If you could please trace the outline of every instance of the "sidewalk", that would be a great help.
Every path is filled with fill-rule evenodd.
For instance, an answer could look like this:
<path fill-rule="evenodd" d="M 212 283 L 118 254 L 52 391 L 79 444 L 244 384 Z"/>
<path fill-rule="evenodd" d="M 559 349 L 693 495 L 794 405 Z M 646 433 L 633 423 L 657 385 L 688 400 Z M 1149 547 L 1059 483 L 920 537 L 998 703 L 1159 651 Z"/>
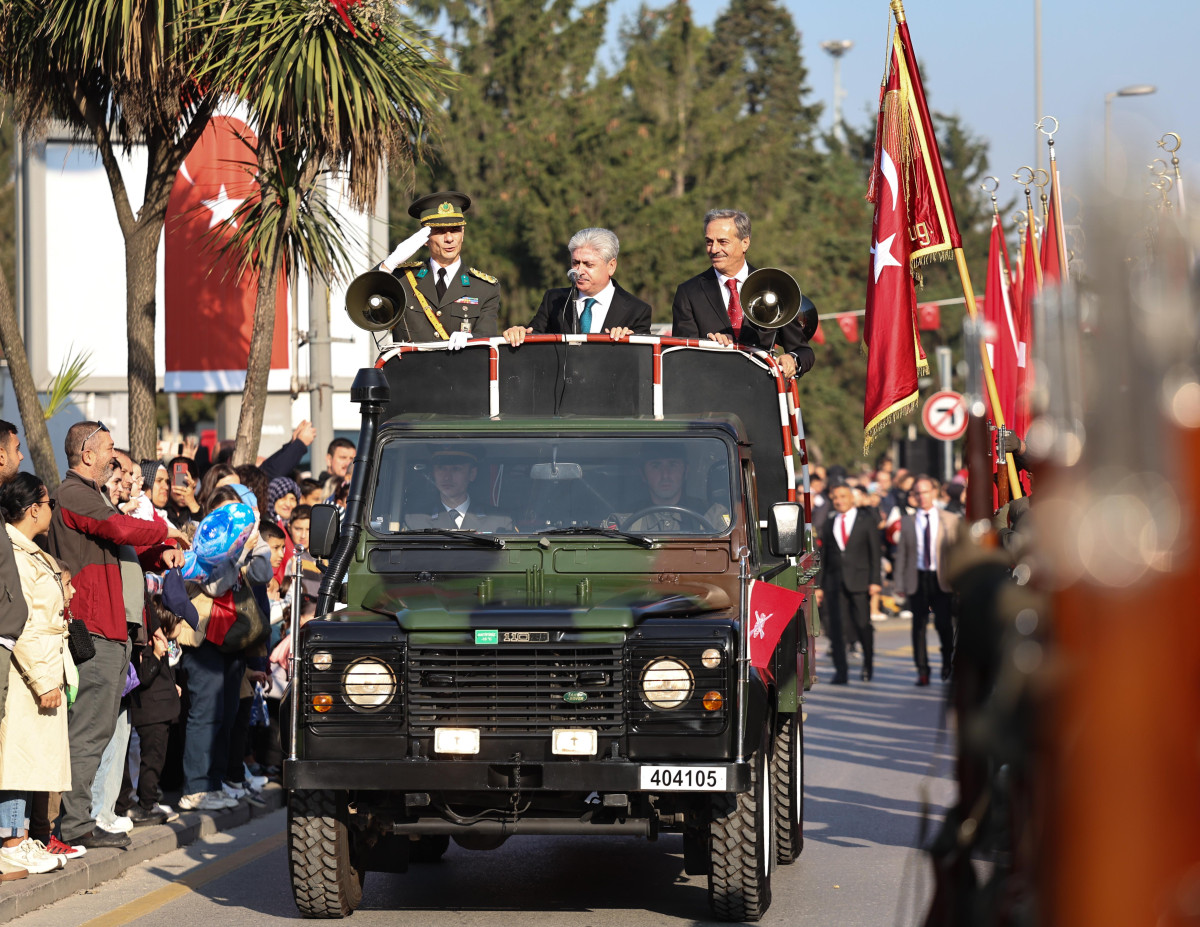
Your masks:
<path fill-rule="evenodd" d="M 136 828 L 130 833 L 131 845 L 123 849 L 90 849 L 84 857 L 67 861 L 65 868 L 41 875 L 32 874 L 26 879 L 5 883 L 0 888 L 0 925 L 37 908 L 57 902 L 77 892 L 88 890 L 116 877 L 137 864 L 191 844 L 203 837 L 232 829 L 283 807 L 285 793 L 277 783 L 269 783 L 261 793 L 266 807 L 258 807 L 242 801 L 238 807 L 219 812 L 182 812 L 178 819 L 162 825 Z"/>

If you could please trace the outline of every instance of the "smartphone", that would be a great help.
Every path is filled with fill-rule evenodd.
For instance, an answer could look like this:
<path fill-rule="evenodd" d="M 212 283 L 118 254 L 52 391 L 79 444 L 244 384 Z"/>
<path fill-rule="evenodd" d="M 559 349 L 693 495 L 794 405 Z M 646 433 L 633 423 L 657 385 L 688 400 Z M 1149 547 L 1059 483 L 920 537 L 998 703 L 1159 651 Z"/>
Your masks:
<path fill-rule="evenodd" d="M 173 465 L 172 472 L 172 486 L 187 486 L 187 480 L 189 469 L 186 463 L 178 462 Z"/>

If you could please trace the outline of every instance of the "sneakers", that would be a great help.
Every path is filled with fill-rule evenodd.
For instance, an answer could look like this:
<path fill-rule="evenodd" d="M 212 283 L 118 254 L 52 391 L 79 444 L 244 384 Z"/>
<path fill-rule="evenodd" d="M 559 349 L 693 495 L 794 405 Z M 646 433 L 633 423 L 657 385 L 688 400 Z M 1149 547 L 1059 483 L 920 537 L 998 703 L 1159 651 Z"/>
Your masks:
<path fill-rule="evenodd" d="M 60 861 L 60 868 L 64 867 L 69 857 L 65 854 L 50 851 L 46 844 L 39 840 L 29 838 L 36 848 Z"/>
<path fill-rule="evenodd" d="M 118 833 L 125 834 L 130 832 L 133 828 L 133 821 L 127 816 L 118 816 L 105 812 L 101 812 L 96 819 L 96 824 L 101 828 L 111 833 Z"/>
<path fill-rule="evenodd" d="M 128 817 L 132 822 L 133 826 L 137 827 L 144 826 L 152 826 L 165 823 L 166 819 L 166 815 L 155 808 L 149 809 L 145 809 L 135 803 L 130 809 L 128 813 Z"/>
<path fill-rule="evenodd" d="M 222 785 L 222 790 L 225 795 L 236 802 L 246 796 L 246 789 L 237 784 L 233 784 L 223 780 Z"/>
<path fill-rule="evenodd" d="M 68 845 L 52 834 L 46 846 L 47 852 L 68 859 L 77 858 L 86 855 L 87 849 L 81 845 Z"/>
<path fill-rule="evenodd" d="M 235 799 L 228 797 L 224 793 L 216 791 L 200 792 L 182 795 L 178 803 L 179 809 L 183 811 L 218 811 L 236 807 L 238 803 Z"/>
<path fill-rule="evenodd" d="M 23 879 L 28 877 L 29 873 L 27 869 L 6 862 L 0 856 L 0 882 L 13 881 Z"/>
<path fill-rule="evenodd" d="M 0 848 L 0 859 L 11 866 L 24 869 L 31 873 L 41 874 L 55 871 L 63 866 L 63 861 L 45 851 L 39 843 L 26 838 L 19 845 Z"/>
<path fill-rule="evenodd" d="M 259 792 L 269 783 L 269 778 L 265 775 L 257 775 L 252 772 L 249 767 L 244 765 L 245 779 L 243 784 L 246 789 L 252 792 Z"/>
<path fill-rule="evenodd" d="M 158 802 L 154 807 L 158 811 L 165 815 L 165 822 L 170 822 L 178 819 L 178 813 L 173 809 L 166 805 Z"/>
<path fill-rule="evenodd" d="M 97 826 L 93 831 L 79 837 L 75 842 L 86 849 L 101 848 L 123 848 L 129 846 L 131 840 L 127 834 L 107 831 Z"/>

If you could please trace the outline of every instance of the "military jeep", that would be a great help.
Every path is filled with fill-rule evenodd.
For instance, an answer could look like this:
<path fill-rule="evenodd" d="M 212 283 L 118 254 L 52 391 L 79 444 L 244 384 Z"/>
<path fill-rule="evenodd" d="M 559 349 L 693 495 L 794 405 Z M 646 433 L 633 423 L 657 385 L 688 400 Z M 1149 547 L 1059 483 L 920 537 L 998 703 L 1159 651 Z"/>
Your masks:
<path fill-rule="evenodd" d="M 523 835 L 682 835 L 686 873 L 707 876 L 712 910 L 722 920 L 757 920 L 768 910 L 774 867 L 794 861 L 802 849 L 803 767 L 802 691 L 811 685 L 815 611 L 808 593 L 816 571 L 804 489 L 797 489 L 794 456 L 804 450 L 797 391 L 767 354 L 646 336 L 622 344 L 594 336 L 533 336 L 518 349 L 492 338 L 453 352 L 430 346 L 396 347 L 358 375 L 351 395 L 362 411 L 359 452 L 344 516 L 328 505 L 313 511 L 312 552 L 329 560 L 315 619 L 300 628 L 285 714 L 291 876 L 296 904 L 306 917 L 346 917 L 359 905 L 366 871 L 396 872 L 440 858 L 450 842 L 484 851 Z M 750 594 L 755 579 L 804 594 L 764 666 L 751 666 Z M 449 507 L 466 486 L 467 512 Z"/>

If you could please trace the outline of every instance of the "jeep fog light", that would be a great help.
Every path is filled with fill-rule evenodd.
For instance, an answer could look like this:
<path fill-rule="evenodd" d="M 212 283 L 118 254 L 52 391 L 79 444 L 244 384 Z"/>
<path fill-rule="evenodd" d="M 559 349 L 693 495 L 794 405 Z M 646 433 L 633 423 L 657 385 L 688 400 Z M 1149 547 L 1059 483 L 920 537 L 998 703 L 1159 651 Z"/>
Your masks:
<path fill-rule="evenodd" d="M 701 658 L 702 665 L 708 669 L 715 669 L 721 665 L 722 657 L 722 651 L 717 648 L 708 648 L 702 653 Z"/>
<path fill-rule="evenodd" d="M 364 658 L 354 662 L 347 668 L 342 681 L 346 697 L 350 704 L 357 709 L 370 711 L 379 709 L 390 702 L 396 690 L 396 679 L 391 669 L 381 661 L 371 658 Z"/>
<path fill-rule="evenodd" d="M 684 704 L 692 694 L 693 680 L 691 671 L 686 664 L 675 658 L 664 657 L 652 660 L 644 669 L 641 676 L 643 698 L 650 707 L 662 710 L 669 710 L 677 708 Z"/>
<path fill-rule="evenodd" d="M 312 654 L 311 661 L 314 668 L 321 671 L 326 671 L 331 667 L 333 660 L 332 654 L 326 651 L 319 651 Z"/>
<path fill-rule="evenodd" d="M 480 750 L 480 730 L 474 729 L 435 728 L 434 736 L 434 752 L 445 754 L 470 755 L 478 754 Z"/>

